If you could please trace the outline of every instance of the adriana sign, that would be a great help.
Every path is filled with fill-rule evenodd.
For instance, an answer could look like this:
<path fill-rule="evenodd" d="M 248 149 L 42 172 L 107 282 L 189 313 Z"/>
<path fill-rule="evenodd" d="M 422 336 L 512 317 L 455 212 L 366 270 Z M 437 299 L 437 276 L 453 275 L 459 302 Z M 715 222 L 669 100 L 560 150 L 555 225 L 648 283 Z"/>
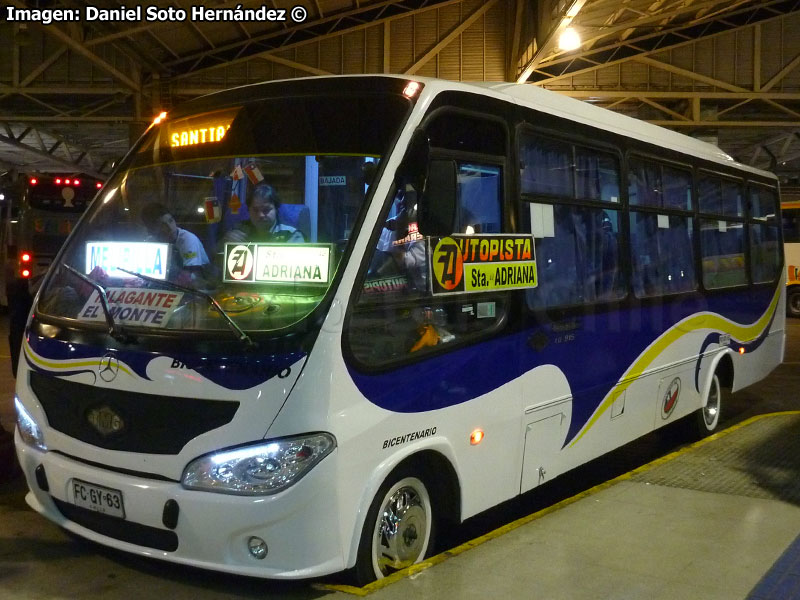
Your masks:
<path fill-rule="evenodd" d="M 453 235 L 441 238 L 430 238 L 428 255 L 433 294 L 438 295 L 446 294 L 487 292 L 501 290 L 532 288 L 537 286 L 537 275 L 533 237 L 529 235 L 487 235 Z"/>

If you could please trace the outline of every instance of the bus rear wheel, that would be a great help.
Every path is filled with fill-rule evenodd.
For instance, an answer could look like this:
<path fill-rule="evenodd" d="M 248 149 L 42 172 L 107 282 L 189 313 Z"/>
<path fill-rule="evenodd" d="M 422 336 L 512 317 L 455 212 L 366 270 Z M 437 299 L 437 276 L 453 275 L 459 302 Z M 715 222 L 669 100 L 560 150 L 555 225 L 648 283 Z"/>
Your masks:
<path fill-rule="evenodd" d="M 355 579 L 359 585 L 364 585 L 422 561 L 433 547 L 434 533 L 434 513 L 431 495 L 424 481 L 408 472 L 402 471 L 394 474 L 381 486 L 369 510 L 362 532 L 355 571 Z"/>
<path fill-rule="evenodd" d="M 718 375 L 715 372 L 704 404 L 695 414 L 696 429 L 699 437 L 702 438 L 714 433 L 718 429 L 723 407 L 724 393 L 724 389 L 721 385 Z"/>
<path fill-rule="evenodd" d="M 792 286 L 787 292 L 787 315 L 794 317 L 800 317 L 800 286 Z"/>

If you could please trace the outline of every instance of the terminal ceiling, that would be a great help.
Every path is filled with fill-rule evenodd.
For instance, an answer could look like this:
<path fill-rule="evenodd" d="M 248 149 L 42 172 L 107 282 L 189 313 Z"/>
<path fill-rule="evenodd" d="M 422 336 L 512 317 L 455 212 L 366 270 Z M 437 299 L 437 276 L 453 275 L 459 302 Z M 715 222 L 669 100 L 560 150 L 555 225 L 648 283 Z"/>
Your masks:
<path fill-rule="evenodd" d="M 190 97 L 228 87 L 273 79 L 344 73 L 402 73 L 459 80 L 517 81 L 540 86 L 717 143 L 736 159 L 795 178 L 800 174 L 800 35 L 800 0 L 539 0 L 252 0 L 211 0 L 203 4 L 208 8 L 266 7 L 290 9 L 300 3 L 308 12 L 305 22 L 266 22 L 64 23 L 47 25 L 0 22 L 0 171 L 70 171 L 106 175 L 157 112 Z M 84 8 L 83 0 L 9 0 L 4 4 L 24 8 Z M 569 25 L 581 33 L 582 47 L 568 53 L 558 49 L 558 34 Z M 153 0 L 152 6 L 190 8 L 189 0 Z M 147 3 L 99 0 L 91 6 L 114 8 Z"/>

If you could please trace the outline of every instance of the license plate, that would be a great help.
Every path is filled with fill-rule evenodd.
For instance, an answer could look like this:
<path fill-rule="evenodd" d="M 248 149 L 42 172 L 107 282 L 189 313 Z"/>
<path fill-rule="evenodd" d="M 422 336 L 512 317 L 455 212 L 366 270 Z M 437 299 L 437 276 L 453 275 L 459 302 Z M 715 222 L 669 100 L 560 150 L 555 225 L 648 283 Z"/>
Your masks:
<path fill-rule="evenodd" d="M 85 482 L 77 479 L 72 479 L 72 486 L 75 505 L 84 508 L 97 512 L 124 519 L 125 517 L 123 498 L 121 491 Z"/>

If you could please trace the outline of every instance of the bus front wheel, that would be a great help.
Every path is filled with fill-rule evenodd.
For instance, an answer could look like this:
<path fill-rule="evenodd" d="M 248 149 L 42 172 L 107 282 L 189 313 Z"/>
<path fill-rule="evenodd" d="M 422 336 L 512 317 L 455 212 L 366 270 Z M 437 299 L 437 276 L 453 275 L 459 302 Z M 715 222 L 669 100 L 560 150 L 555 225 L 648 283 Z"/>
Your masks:
<path fill-rule="evenodd" d="M 359 585 L 364 585 L 414 564 L 422 561 L 433 547 L 434 531 L 434 513 L 431 495 L 424 481 L 411 473 L 403 470 L 395 473 L 384 482 L 374 499 L 368 513 L 362 532 L 355 571 L 355 579 Z"/>
<path fill-rule="evenodd" d="M 695 417 L 696 422 L 697 432 L 700 438 L 705 437 L 713 433 L 718 429 L 723 405 L 724 393 L 718 376 L 715 372 L 703 407 L 698 410 Z"/>

